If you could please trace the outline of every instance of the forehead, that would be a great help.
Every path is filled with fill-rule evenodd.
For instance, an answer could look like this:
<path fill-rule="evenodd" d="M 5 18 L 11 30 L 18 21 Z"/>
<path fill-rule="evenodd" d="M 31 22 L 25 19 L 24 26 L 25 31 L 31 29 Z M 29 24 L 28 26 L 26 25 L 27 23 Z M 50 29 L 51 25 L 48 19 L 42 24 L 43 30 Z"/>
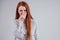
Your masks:
<path fill-rule="evenodd" d="M 21 10 L 25 10 L 27 9 L 23 6 L 21 6 L 17 9 Z"/>

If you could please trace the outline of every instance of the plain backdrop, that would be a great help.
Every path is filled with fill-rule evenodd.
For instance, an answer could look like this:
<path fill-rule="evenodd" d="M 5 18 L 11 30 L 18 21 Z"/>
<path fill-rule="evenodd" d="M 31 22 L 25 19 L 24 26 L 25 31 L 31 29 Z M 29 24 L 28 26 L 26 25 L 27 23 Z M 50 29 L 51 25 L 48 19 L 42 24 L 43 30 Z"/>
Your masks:
<path fill-rule="evenodd" d="M 30 8 L 30 11 L 33 17 L 37 24 L 38 32 L 37 31 L 38 36 L 38 40 L 60 40 L 60 0 L 23 0 L 25 1 L 29 4 Z M 15 10 L 18 2 L 22 0 L 0 0 L 0 40 L 14 40 L 14 37 L 13 33 L 14 29 L 14 25 L 13 21 L 15 16 Z"/>

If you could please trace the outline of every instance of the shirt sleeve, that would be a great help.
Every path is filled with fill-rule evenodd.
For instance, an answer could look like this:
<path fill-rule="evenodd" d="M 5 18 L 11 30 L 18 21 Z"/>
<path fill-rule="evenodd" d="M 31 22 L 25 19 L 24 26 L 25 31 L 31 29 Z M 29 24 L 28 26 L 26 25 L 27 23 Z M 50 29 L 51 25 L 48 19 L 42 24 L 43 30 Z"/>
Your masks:
<path fill-rule="evenodd" d="M 35 40 L 38 40 L 37 35 L 37 24 L 35 24 L 36 26 L 34 34 Z"/>
<path fill-rule="evenodd" d="M 21 26 L 19 25 L 18 20 L 16 20 L 14 21 L 15 29 L 14 33 L 15 39 L 19 38 L 19 40 L 26 39 L 24 36 L 25 36 L 24 33 L 25 30 L 22 30 Z M 23 26 L 23 28 L 24 28 L 24 27 Z"/>
<path fill-rule="evenodd" d="M 33 30 L 31 31 L 35 31 L 34 32 L 32 36 L 32 40 L 38 40 L 37 31 L 37 23 L 33 20 L 32 22 L 32 26 Z"/>
<path fill-rule="evenodd" d="M 14 20 L 14 36 L 17 37 L 18 35 L 17 36 L 18 32 L 17 29 L 18 31 L 18 21 L 16 20 Z"/>

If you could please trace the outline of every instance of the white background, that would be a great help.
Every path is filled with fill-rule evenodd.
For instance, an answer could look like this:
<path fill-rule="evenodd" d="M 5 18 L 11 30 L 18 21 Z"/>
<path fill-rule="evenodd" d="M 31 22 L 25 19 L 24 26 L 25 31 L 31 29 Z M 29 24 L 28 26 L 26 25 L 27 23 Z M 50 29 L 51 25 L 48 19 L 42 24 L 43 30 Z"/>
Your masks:
<path fill-rule="evenodd" d="M 60 0 L 24 0 L 29 4 L 31 12 L 31 13 L 35 20 L 37 24 L 38 32 L 37 31 L 38 35 L 38 40 L 60 40 Z M 14 20 L 15 15 L 15 11 L 17 4 L 20 0 L 0 0 L 0 40 L 14 40 L 13 32 L 14 28 L 13 20 Z"/>

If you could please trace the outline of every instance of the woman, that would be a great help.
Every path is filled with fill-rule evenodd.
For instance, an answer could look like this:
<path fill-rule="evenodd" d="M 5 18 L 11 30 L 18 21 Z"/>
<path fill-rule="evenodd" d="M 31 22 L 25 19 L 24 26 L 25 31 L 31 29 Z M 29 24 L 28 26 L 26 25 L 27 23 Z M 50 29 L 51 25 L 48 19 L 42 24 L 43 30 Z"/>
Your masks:
<path fill-rule="evenodd" d="M 37 40 L 36 28 L 36 24 L 35 21 L 34 21 L 32 16 L 31 15 L 29 7 L 27 3 L 23 1 L 22 1 L 20 2 L 19 2 L 16 9 L 16 13 L 15 22 L 17 26 L 16 25 L 16 29 L 14 33 L 15 37 L 15 40 Z"/>

